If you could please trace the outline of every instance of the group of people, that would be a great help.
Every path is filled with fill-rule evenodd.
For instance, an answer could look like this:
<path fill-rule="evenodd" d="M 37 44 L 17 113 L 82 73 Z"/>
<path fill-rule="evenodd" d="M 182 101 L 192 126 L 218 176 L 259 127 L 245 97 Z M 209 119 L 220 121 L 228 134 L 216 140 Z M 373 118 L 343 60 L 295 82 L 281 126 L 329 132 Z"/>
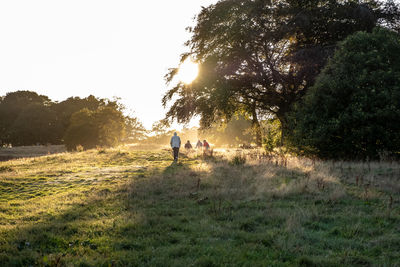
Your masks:
<path fill-rule="evenodd" d="M 202 143 L 199 139 L 198 142 L 196 144 L 195 148 L 198 149 L 203 149 L 207 151 L 210 147 L 209 143 L 205 140 L 204 139 Z M 189 140 L 188 140 L 186 144 L 184 146 L 185 149 L 189 150 L 193 148 L 192 145 Z"/>
<path fill-rule="evenodd" d="M 173 150 L 174 161 L 177 162 L 179 153 L 180 145 L 181 147 L 181 142 L 180 138 L 177 134 L 176 132 L 175 132 L 171 139 L 170 144 Z M 209 143 L 205 140 L 204 139 L 202 143 L 199 139 L 195 147 L 198 150 L 202 150 L 205 152 L 207 152 L 210 148 L 210 147 Z M 189 140 L 185 143 L 184 147 L 186 150 L 190 150 L 194 148 L 193 147 Z"/>

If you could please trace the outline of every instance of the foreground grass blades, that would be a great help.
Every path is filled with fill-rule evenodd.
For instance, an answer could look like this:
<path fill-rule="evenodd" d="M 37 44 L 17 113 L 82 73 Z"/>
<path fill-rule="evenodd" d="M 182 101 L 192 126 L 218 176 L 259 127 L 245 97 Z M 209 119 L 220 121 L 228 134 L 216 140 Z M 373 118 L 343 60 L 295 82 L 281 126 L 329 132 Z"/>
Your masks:
<path fill-rule="evenodd" d="M 252 152 L 232 153 L 217 150 L 212 157 L 194 154 L 182 155 L 179 164 L 173 164 L 170 150 L 138 151 L 121 148 L 106 150 L 94 150 L 77 153 L 65 153 L 37 158 L 15 160 L 0 163 L 0 265 L 5 266 L 265 266 L 285 266 L 302 265 L 306 266 L 371 265 L 395 266 L 400 260 L 400 228 L 399 187 L 400 167 L 397 163 L 380 163 L 316 162 L 295 158 L 272 158 Z"/>

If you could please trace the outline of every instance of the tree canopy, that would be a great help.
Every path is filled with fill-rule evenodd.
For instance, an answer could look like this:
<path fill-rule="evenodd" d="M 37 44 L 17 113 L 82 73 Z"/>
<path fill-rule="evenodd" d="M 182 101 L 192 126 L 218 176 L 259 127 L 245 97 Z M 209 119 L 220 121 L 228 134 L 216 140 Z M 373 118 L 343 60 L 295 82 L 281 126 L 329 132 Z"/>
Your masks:
<path fill-rule="evenodd" d="M 381 2 L 372 0 L 368 1 L 310 0 L 301 1 L 287 0 L 279 1 L 257 0 L 224 0 L 205 8 L 198 14 L 196 26 L 189 29 L 192 35 L 186 44 L 189 50 L 181 56 L 181 62 L 190 57 L 199 64 L 199 77 L 190 84 L 179 82 L 164 95 L 162 102 L 164 106 L 170 105 L 166 117 L 186 124 L 194 115 L 200 115 L 201 127 L 209 127 L 214 122 L 222 119 L 229 120 L 235 112 L 252 116 L 253 124 L 259 126 L 259 117 L 266 114 L 273 114 L 280 120 L 283 130 L 287 129 L 286 115 L 293 103 L 297 102 L 314 83 L 316 77 L 334 50 L 338 42 L 357 31 L 371 32 L 376 25 L 383 25 L 388 28 L 399 30 L 400 13 L 398 6 L 393 1 Z M 178 68 L 172 68 L 166 75 L 166 83 L 171 83 L 178 72 Z"/>
<path fill-rule="evenodd" d="M 294 146 L 298 147 L 308 154 L 314 154 L 324 158 L 377 158 L 380 153 L 400 153 L 400 66 L 400 35 L 394 32 L 378 28 L 371 33 L 359 32 L 350 36 L 340 45 L 334 56 L 323 70 L 316 83 L 308 92 L 303 101 L 297 105 L 293 118 L 294 131 L 291 140 Z"/>
<path fill-rule="evenodd" d="M 13 130 L 14 126 L 21 128 L 17 125 L 24 119 L 18 119 L 18 115 L 24 115 L 22 112 L 23 110 L 31 108 L 33 106 L 49 107 L 51 101 L 47 96 L 39 95 L 37 93 L 29 91 L 18 91 L 16 92 L 8 93 L 4 96 L 0 97 L 0 142 L 6 142 L 10 143 L 14 140 L 17 143 L 21 144 L 21 140 L 17 141 L 14 139 L 18 138 L 17 134 L 21 129 L 14 129 Z"/>
<path fill-rule="evenodd" d="M 71 150 L 80 145 L 87 149 L 93 148 L 97 146 L 114 146 L 120 143 L 125 136 L 125 120 L 121 111 L 108 107 L 103 107 L 93 111 L 86 108 L 72 114 L 70 124 L 65 133 L 64 138 L 67 149 Z"/>

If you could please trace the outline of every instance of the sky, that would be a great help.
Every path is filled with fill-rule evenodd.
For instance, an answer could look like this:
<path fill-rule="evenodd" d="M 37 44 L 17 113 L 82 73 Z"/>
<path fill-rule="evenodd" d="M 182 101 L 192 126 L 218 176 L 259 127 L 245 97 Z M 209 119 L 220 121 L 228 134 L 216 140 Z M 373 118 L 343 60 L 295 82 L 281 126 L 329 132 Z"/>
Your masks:
<path fill-rule="evenodd" d="M 166 0 L 148 1 L 126 0 L 18 0 L 9 1 L 0 0 L 0 95 L 19 90 L 29 90 L 49 96 L 53 101 L 61 101 L 72 96 L 86 97 L 91 94 L 97 97 L 113 99 L 115 96 L 121 98 L 120 102 L 127 107 L 127 114 L 132 114 L 140 119 L 146 128 L 150 129 L 154 122 L 163 118 L 166 111 L 161 104 L 161 98 L 168 88 L 163 79 L 169 68 L 178 66 L 180 55 L 188 50 L 183 45 L 191 36 L 184 28 L 195 24 L 194 16 L 200 12 L 201 8 L 217 2 L 217 0 Z"/>

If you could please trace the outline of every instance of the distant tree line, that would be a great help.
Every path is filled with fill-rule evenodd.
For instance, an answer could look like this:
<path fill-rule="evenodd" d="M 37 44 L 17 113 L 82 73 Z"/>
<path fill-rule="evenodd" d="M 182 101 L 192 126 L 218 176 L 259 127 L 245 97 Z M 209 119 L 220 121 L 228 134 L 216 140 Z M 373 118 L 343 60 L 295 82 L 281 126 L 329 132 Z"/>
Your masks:
<path fill-rule="evenodd" d="M 143 137 L 145 132 L 143 125 L 139 122 L 137 118 L 130 117 L 123 114 L 124 107 L 117 101 L 105 99 L 97 98 L 91 95 L 85 98 L 72 97 L 60 102 L 54 102 L 46 96 L 30 91 L 18 91 L 8 93 L 4 96 L 0 97 L 0 145 L 10 144 L 14 146 L 44 144 L 65 144 L 69 150 L 74 149 L 79 145 L 85 148 L 92 148 L 98 146 L 112 146 L 122 142 L 130 141 L 134 141 Z"/>
<path fill-rule="evenodd" d="M 398 114 L 399 76 L 397 48 L 400 30 L 400 5 L 392 1 L 360 0 L 311 0 L 297 1 L 289 0 L 275 1 L 253 0 L 222 0 L 205 8 L 198 14 L 196 26 L 188 29 L 192 35 L 186 44 L 189 51 L 181 55 L 181 63 L 189 57 L 199 63 L 199 76 L 190 84 L 179 82 L 166 92 L 162 100 L 163 105 L 169 107 L 165 119 L 186 123 L 195 116 L 200 116 L 201 128 L 206 129 L 217 123 L 229 121 L 239 114 L 250 120 L 256 135 L 255 143 L 260 146 L 268 140 L 268 146 L 273 143 L 263 130 L 262 123 L 272 118 L 279 120 L 281 140 L 279 144 L 283 144 L 300 153 L 327 158 L 377 158 L 382 151 L 398 156 L 400 151 L 398 126 L 400 122 Z M 166 75 L 167 83 L 173 82 L 179 68 L 172 68 Z"/>

